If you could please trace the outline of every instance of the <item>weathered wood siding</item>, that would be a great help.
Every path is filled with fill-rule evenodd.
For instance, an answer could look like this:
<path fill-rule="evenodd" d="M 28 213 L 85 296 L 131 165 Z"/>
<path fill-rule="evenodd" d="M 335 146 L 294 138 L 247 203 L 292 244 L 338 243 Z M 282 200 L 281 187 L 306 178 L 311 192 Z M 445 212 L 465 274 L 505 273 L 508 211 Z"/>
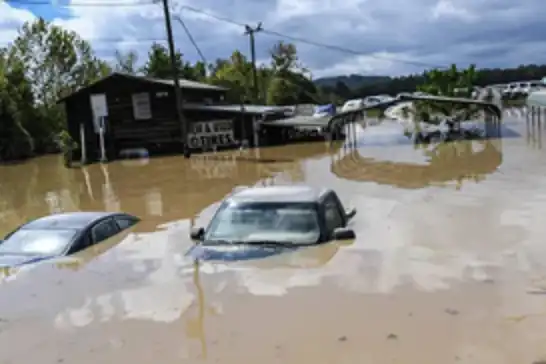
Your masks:
<path fill-rule="evenodd" d="M 85 126 L 87 154 L 90 161 L 98 158 L 99 145 L 98 136 L 94 131 L 93 118 L 90 98 L 91 94 L 106 94 L 108 113 L 106 136 L 108 153 L 110 158 L 115 157 L 120 149 L 130 147 L 143 147 L 166 143 L 180 143 L 182 137 L 180 124 L 177 119 L 174 89 L 172 85 L 145 81 L 123 76 L 113 75 L 71 96 L 64 101 L 69 132 L 74 139 L 79 142 L 80 138 L 79 128 L 81 123 Z M 202 103 L 206 102 L 219 103 L 225 95 L 224 91 L 196 89 L 182 89 L 183 102 L 190 103 Z M 152 118 L 147 120 L 136 120 L 133 111 L 132 94 L 149 93 Z"/>

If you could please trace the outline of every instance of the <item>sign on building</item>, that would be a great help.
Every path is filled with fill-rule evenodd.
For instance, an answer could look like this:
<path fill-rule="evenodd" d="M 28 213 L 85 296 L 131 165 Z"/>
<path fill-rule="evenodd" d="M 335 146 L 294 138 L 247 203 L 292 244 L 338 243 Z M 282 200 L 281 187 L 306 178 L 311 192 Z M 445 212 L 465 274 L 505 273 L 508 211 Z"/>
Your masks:
<path fill-rule="evenodd" d="M 107 118 L 108 114 L 107 102 L 105 94 L 91 94 L 90 97 L 91 106 L 93 119 L 94 130 L 98 135 L 102 122 Z"/>
<path fill-rule="evenodd" d="M 137 94 L 133 94 L 132 96 L 133 112 L 135 120 L 148 120 L 152 118 L 150 95 L 149 93 L 139 93 Z"/>
<path fill-rule="evenodd" d="M 192 148 L 209 148 L 225 146 L 232 146 L 237 144 L 234 134 L 233 120 L 216 120 L 204 122 L 199 122 L 191 123 L 188 132 L 188 145 Z"/>

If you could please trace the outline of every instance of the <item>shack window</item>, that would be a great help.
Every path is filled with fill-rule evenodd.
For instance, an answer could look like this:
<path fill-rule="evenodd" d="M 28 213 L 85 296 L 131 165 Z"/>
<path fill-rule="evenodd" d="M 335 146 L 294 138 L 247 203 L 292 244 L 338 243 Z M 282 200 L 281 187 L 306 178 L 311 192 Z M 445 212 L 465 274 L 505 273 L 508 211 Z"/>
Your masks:
<path fill-rule="evenodd" d="M 151 106 L 150 97 L 149 93 L 141 93 L 132 95 L 133 111 L 135 120 L 148 120 L 152 118 Z"/>

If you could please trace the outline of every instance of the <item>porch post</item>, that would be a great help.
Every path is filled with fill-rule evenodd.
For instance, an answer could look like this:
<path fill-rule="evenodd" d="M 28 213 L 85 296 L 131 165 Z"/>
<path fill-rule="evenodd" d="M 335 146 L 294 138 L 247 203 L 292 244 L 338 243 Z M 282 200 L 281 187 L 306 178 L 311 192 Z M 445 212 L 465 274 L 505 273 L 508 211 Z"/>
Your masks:
<path fill-rule="evenodd" d="M 85 135 L 85 131 L 84 124 L 80 122 L 80 139 L 81 159 L 81 165 L 85 165 L 87 162 L 86 140 Z"/>

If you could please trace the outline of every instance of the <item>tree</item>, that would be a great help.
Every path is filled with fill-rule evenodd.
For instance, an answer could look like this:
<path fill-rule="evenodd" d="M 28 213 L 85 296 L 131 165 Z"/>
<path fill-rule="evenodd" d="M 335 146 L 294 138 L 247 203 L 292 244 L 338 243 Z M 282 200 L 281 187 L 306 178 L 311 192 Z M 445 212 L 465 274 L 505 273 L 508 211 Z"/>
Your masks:
<path fill-rule="evenodd" d="M 334 93 L 341 97 L 345 99 L 347 99 L 351 97 L 351 91 L 345 83 L 341 81 L 337 81 L 334 89 Z"/>
<path fill-rule="evenodd" d="M 137 75 L 140 71 L 137 66 L 138 58 L 138 54 L 132 50 L 126 53 L 123 53 L 117 50 L 116 49 L 115 55 L 116 61 L 114 65 L 114 71 L 132 75 Z"/>
<path fill-rule="evenodd" d="M 107 74 L 110 70 L 106 63 L 95 56 L 89 44 L 73 32 L 65 30 L 41 19 L 29 22 L 23 25 L 12 45 L 1 52 L 1 95 L 2 144 L 0 148 L 0 158 L 9 159 L 27 157 L 33 154 L 56 149 L 57 134 L 66 128 L 62 107 L 56 101 L 62 97 L 92 83 Z"/>
<path fill-rule="evenodd" d="M 206 81 L 207 79 L 207 66 L 208 65 L 203 62 L 199 61 L 194 65 L 192 70 L 193 72 L 193 77 L 192 79 L 199 81 Z"/>
<path fill-rule="evenodd" d="M 458 70 L 454 63 L 448 70 L 441 70 L 435 69 L 424 73 L 424 82 L 416 88 L 430 95 L 452 97 L 463 97 L 470 98 L 472 93 L 476 76 L 475 66 L 472 65 L 466 69 Z M 448 118 L 456 121 L 467 120 L 471 118 L 478 110 L 476 107 L 455 103 L 450 104 L 446 103 L 420 101 L 415 103 L 415 110 L 418 119 L 429 122 L 433 121 L 439 122 Z"/>
<path fill-rule="evenodd" d="M 82 87 L 86 86 L 104 76 L 110 71 L 106 63 L 95 56 L 88 42 L 80 38 L 78 34 L 47 22 L 43 18 L 39 18 L 32 23 L 28 22 L 23 25 L 10 50 L 12 56 L 17 58 L 23 62 L 27 76 L 33 80 L 33 86 L 36 102 L 48 106 L 54 105 L 58 99 L 71 93 Z"/>
<path fill-rule="evenodd" d="M 229 60 L 221 61 L 217 61 L 214 68 L 214 72 L 211 76 L 211 82 L 228 88 L 228 101 L 239 103 L 252 99 L 252 65 L 242 53 L 238 51 L 234 51 Z"/>
<path fill-rule="evenodd" d="M 168 49 L 164 46 L 158 43 L 153 43 L 148 54 L 148 59 L 143 68 L 143 72 L 146 76 L 151 77 L 165 79 L 172 79 L 172 67 Z M 183 65 L 182 55 L 180 52 L 176 52 L 175 57 L 175 64 L 179 71 L 179 76 L 182 77 L 181 71 L 182 71 L 184 64 Z"/>
<path fill-rule="evenodd" d="M 272 47 L 270 51 L 270 55 L 272 59 L 271 67 L 274 73 L 283 74 L 302 71 L 303 67 L 299 63 L 296 46 L 293 44 L 280 41 Z"/>
<path fill-rule="evenodd" d="M 299 62 L 297 51 L 295 45 L 281 41 L 274 45 L 270 51 L 271 59 L 271 77 L 268 85 L 267 98 L 267 103 L 272 105 L 285 104 L 296 104 L 302 102 L 317 102 L 318 97 L 316 86 L 304 75 L 308 72 Z"/>
<path fill-rule="evenodd" d="M 25 126 L 32 121 L 32 108 L 27 107 L 33 104 L 33 98 L 31 84 L 25 76 L 23 63 L 9 60 L 4 50 L 0 56 L 0 160 L 7 160 L 24 158 L 30 156 L 34 150 L 34 141 L 32 137 Z"/>

